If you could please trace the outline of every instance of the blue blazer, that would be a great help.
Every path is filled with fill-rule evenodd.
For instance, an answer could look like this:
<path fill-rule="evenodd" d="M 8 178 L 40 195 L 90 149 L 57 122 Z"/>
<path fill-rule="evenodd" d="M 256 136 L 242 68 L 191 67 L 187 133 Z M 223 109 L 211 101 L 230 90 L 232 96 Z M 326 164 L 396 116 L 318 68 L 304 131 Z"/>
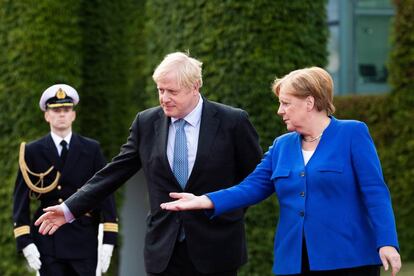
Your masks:
<path fill-rule="evenodd" d="M 301 135 L 296 132 L 288 133 L 277 138 L 254 171 L 237 186 L 207 194 L 214 204 L 215 208 L 212 217 L 229 211 L 255 204 L 276 193 L 280 207 L 280 214 L 274 242 L 274 255 L 273 274 L 296 274 L 301 272 L 302 243 L 305 237 L 311 270 L 329 270 L 369 265 L 381 264 L 377 250 L 383 246 L 395 246 L 398 250 L 398 243 L 395 223 L 389 191 L 384 181 L 381 167 L 375 147 L 366 125 L 362 122 L 350 120 L 338 120 L 331 116 L 331 121 L 324 133 L 312 157 L 305 167 L 301 149 Z"/>

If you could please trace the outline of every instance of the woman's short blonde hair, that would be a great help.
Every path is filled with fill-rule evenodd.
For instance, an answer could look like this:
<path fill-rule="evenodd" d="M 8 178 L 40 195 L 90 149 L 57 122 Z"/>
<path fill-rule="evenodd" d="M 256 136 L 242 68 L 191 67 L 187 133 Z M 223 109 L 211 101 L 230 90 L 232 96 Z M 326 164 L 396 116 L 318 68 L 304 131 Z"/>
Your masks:
<path fill-rule="evenodd" d="M 333 104 L 333 81 L 329 73 L 320 67 L 311 67 L 293 71 L 281 78 L 276 78 L 273 83 L 272 90 L 276 96 L 279 96 L 281 85 L 290 85 L 294 89 L 290 93 L 295 96 L 301 98 L 305 98 L 311 95 L 315 100 L 315 104 L 318 111 L 326 111 L 329 116 L 335 112 L 335 108 Z"/>
<path fill-rule="evenodd" d="M 194 84 L 198 83 L 200 88 L 202 85 L 202 62 L 188 56 L 188 54 L 181 52 L 175 52 L 167 55 L 163 60 L 157 67 L 154 72 L 152 76 L 154 81 L 157 82 L 170 72 L 175 72 L 177 77 L 178 83 L 181 87 L 191 88 Z"/>

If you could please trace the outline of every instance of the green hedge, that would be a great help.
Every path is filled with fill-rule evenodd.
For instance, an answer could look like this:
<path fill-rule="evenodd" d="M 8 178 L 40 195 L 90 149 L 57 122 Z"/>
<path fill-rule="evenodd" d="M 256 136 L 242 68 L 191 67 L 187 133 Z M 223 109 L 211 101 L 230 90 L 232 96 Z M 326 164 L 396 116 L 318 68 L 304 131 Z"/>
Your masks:
<path fill-rule="evenodd" d="M 49 128 L 38 105 L 41 92 L 53 83 L 60 81 L 70 83 L 76 87 L 81 83 L 81 57 L 80 44 L 81 34 L 78 27 L 79 19 L 79 1 L 50 1 L 42 0 L 30 1 L 18 0 L 10 1 L 0 0 L 0 145 L 0 166 L 2 183 L 0 191 L 0 242 L 1 246 L 0 255 L 0 275 L 28 275 L 23 257 L 16 254 L 15 240 L 13 234 L 12 207 L 12 196 L 17 168 L 18 147 L 20 142 L 32 140 L 46 134 Z"/>
<path fill-rule="evenodd" d="M 144 107 L 144 81 L 141 71 L 145 49 L 142 33 L 144 16 L 144 1 L 129 0 L 121 1 L 108 1 L 90 0 L 83 1 L 81 21 L 82 39 L 82 84 L 80 88 L 82 95 L 82 104 L 79 109 L 80 114 L 78 120 L 80 132 L 84 135 L 98 139 L 103 147 L 105 154 L 109 159 L 119 152 L 119 147 L 125 140 L 128 134 L 128 129 L 136 112 Z"/>
<path fill-rule="evenodd" d="M 414 221 L 413 217 L 414 205 L 412 199 L 414 195 L 414 188 L 413 184 L 414 174 L 414 125 L 412 121 L 414 117 L 413 107 L 414 103 L 414 35 L 413 31 L 414 25 L 413 17 L 414 11 L 414 2 L 407 0 L 394 0 L 396 11 L 396 16 L 394 20 L 392 36 L 392 48 L 389 67 L 390 75 L 390 83 L 392 87 L 392 99 L 385 105 L 391 105 L 395 108 L 390 115 L 393 119 L 393 123 L 390 129 L 390 135 L 393 139 L 392 143 L 387 144 L 385 159 L 389 159 L 389 166 L 385 172 L 393 185 L 395 193 L 394 202 L 397 207 L 397 219 L 402 253 L 404 258 L 410 260 L 414 260 Z"/>
<path fill-rule="evenodd" d="M 124 143 L 128 134 L 128 129 L 137 111 L 144 108 L 145 101 L 144 86 L 145 80 L 141 71 L 143 66 L 145 50 L 145 46 L 143 38 L 144 10 L 144 1 L 129 0 L 119 1 L 110 1 L 88 0 L 82 2 L 80 27 L 82 31 L 82 84 L 79 89 L 82 95 L 81 104 L 78 111 L 77 125 L 81 134 L 96 139 L 100 142 L 108 161 L 119 152 L 120 145 Z M 117 275 L 119 257 L 117 249 L 112 257 L 109 275 Z M 122 190 L 116 192 L 116 198 L 118 209 L 118 215 L 121 211 L 122 199 Z M 118 249 L 122 243 L 121 236 L 118 236 Z"/>
<path fill-rule="evenodd" d="M 3 211 L 0 215 L 0 275 L 28 275 L 23 256 L 16 254 L 12 223 L 12 196 L 17 168 L 18 146 L 21 141 L 29 141 L 45 135 L 49 129 L 38 106 L 38 101 L 43 90 L 54 83 L 67 83 L 77 88 L 81 99 L 78 111 L 78 117 L 73 129 L 82 134 L 99 140 L 108 159 L 116 153 L 127 135 L 129 126 L 136 111 L 143 108 L 144 79 L 141 72 L 145 46 L 142 33 L 144 21 L 144 1 L 131 0 L 118 2 L 108 1 L 56 1 L 48 0 L 26 1 L 16 0 L 12 1 L 0 0 L 0 133 L 0 167 L 3 183 L 0 194 L 0 207 Z M 116 257 L 112 264 L 110 274 L 116 275 Z"/>
<path fill-rule="evenodd" d="M 210 99 L 247 109 L 259 133 L 265 151 L 274 138 L 285 131 L 285 127 L 276 115 L 277 101 L 271 92 L 270 85 L 276 75 L 281 76 L 294 69 L 312 65 L 326 66 L 327 54 L 326 50 L 327 34 L 325 0 L 288 1 L 278 0 L 234 1 L 181 0 L 173 1 L 160 0 L 146 1 L 102 1 L 0 0 L 0 133 L 0 167 L 3 184 L 0 193 L 2 211 L 0 218 L 0 275 L 25 275 L 24 259 L 16 254 L 11 219 L 12 193 L 17 166 L 17 153 L 19 141 L 35 139 L 49 130 L 37 105 L 41 91 L 54 82 L 67 82 L 80 90 L 81 100 L 76 126 L 80 133 L 100 140 L 108 157 L 116 153 L 127 133 L 127 127 L 136 111 L 157 103 L 155 86 L 150 78 L 155 67 L 168 52 L 186 50 L 204 62 L 204 86 L 201 92 Z M 394 94 L 387 96 L 353 97 L 336 97 L 337 118 L 350 118 L 365 121 L 369 126 L 382 162 L 384 174 L 392 194 L 403 259 L 414 259 L 414 251 L 413 188 L 411 184 L 414 176 L 414 133 L 412 105 L 414 101 L 413 22 L 410 18 L 414 11 L 412 1 L 395 0 L 397 11 L 393 39 L 394 45 L 389 68 Z M 249 254 L 249 262 L 241 271 L 240 275 L 271 275 L 273 239 L 278 212 L 275 197 L 249 209 L 246 217 Z"/>
<path fill-rule="evenodd" d="M 392 35 L 392 47 L 389 65 L 390 84 L 391 84 L 395 93 L 402 93 L 400 92 L 411 94 L 409 98 L 414 99 L 414 31 L 413 33 L 414 26 L 413 14 L 414 12 L 414 1 L 408 0 L 394 0 L 396 11 L 396 15 L 394 21 Z"/>

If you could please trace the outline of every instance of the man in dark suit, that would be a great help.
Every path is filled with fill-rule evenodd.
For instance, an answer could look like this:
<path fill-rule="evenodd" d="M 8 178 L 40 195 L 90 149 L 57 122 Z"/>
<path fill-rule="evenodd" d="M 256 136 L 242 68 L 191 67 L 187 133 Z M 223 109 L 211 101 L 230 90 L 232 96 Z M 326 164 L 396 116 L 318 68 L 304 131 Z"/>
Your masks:
<path fill-rule="evenodd" d="M 142 167 L 147 181 L 150 204 L 150 212 L 147 219 L 147 229 L 144 252 L 147 275 L 211 275 L 237 275 L 237 269 L 247 261 L 244 226 L 244 210 L 240 209 L 213 219 L 208 219 L 203 212 L 167 212 L 160 209 L 160 203 L 170 200 L 169 193 L 176 191 L 188 191 L 199 195 L 229 186 L 241 180 L 251 172 L 261 158 L 262 152 L 258 142 L 258 136 L 245 111 L 209 101 L 200 95 L 199 89 L 202 87 L 201 62 L 180 52 L 167 55 L 154 71 L 153 78 L 157 86 L 159 96 L 160 106 L 138 113 L 130 129 L 130 134 L 120 153 L 105 168 L 100 171 L 77 193 L 63 203 L 46 209 L 47 213 L 35 223 L 40 226 L 39 232 L 52 234 L 63 224 L 81 215 L 108 195 L 114 191 Z"/>
<path fill-rule="evenodd" d="M 62 202 L 73 194 L 106 163 L 97 141 L 72 133 L 72 124 L 76 117 L 74 106 L 79 102 L 79 96 L 75 89 L 65 84 L 57 84 L 46 89 L 42 95 L 39 104 L 46 121 L 50 124 L 51 133 L 26 145 L 21 143 L 19 161 L 20 168 L 16 181 L 13 212 L 14 230 L 18 251 L 22 251 L 27 260 L 30 267 L 44 275 L 58 276 L 63 275 L 96 275 L 98 242 L 98 228 L 102 212 L 104 224 L 104 234 L 101 255 L 101 269 L 105 272 L 108 268 L 118 229 L 114 199 L 112 195 L 105 198 L 101 204 L 94 205 L 81 215 L 76 222 L 64 226 L 52 236 L 44 236 L 39 234 L 32 224 L 30 214 L 30 198 L 38 200 L 40 207 L 34 212 L 33 221 L 37 219 L 43 212 L 43 208 Z"/>

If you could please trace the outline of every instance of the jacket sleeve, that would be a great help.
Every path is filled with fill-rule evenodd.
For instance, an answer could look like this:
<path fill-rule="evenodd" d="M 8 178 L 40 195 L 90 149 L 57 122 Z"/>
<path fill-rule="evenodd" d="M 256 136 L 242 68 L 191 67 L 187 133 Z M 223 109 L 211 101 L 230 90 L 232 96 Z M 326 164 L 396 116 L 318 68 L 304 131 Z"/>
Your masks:
<path fill-rule="evenodd" d="M 103 223 L 103 229 L 104 233 L 103 238 L 103 244 L 109 244 L 116 245 L 117 241 L 118 229 L 118 220 L 116 207 L 115 198 L 114 194 L 110 194 L 101 204 L 101 220 Z M 101 169 L 105 166 L 106 162 L 100 147 L 98 147 L 95 156 L 95 173 Z"/>
<path fill-rule="evenodd" d="M 31 229 L 30 206 L 29 189 L 23 179 L 20 169 L 19 168 L 15 184 L 15 187 L 13 195 L 13 218 L 14 236 L 16 240 L 17 246 L 17 250 L 20 251 L 29 244 L 33 242 L 33 238 L 31 234 Z"/>
<path fill-rule="evenodd" d="M 102 208 L 102 217 L 104 234 L 103 237 L 103 243 L 106 244 L 111 244 L 116 245 L 117 241 L 118 229 L 118 221 L 115 203 L 114 195 L 111 195 L 101 204 Z"/>
<path fill-rule="evenodd" d="M 269 196 L 274 192 L 274 186 L 271 179 L 271 176 L 273 172 L 272 167 L 273 167 L 272 162 L 274 152 L 275 144 L 274 144 L 264 156 L 261 162 L 256 166 L 255 170 L 251 173 L 239 184 L 229 188 L 206 194 L 213 203 L 215 209 L 205 212 L 211 218 L 215 217 L 227 212 L 240 208 L 244 208 L 255 204 L 263 200 Z"/>
<path fill-rule="evenodd" d="M 75 217 L 78 217 L 92 209 L 94 205 L 97 206 L 101 203 L 141 168 L 141 162 L 139 158 L 138 146 L 139 142 L 138 126 L 139 114 L 130 128 L 130 134 L 126 143 L 121 148 L 120 152 L 112 161 L 99 171 L 79 190 L 64 202 Z"/>
<path fill-rule="evenodd" d="M 383 177 L 380 161 L 377 154 L 375 146 L 369 133 L 368 127 L 363 123 L 359 122 L 353 131 L 351 148 L 352 152 L 352 160 L 353 168 L 355 172 L 365 205 L 367 209 L 376 234 L 377 248 L 384 246 L 393 246 L 399 248 L 394 215 L 391 202 L 390 194 Z"/>

